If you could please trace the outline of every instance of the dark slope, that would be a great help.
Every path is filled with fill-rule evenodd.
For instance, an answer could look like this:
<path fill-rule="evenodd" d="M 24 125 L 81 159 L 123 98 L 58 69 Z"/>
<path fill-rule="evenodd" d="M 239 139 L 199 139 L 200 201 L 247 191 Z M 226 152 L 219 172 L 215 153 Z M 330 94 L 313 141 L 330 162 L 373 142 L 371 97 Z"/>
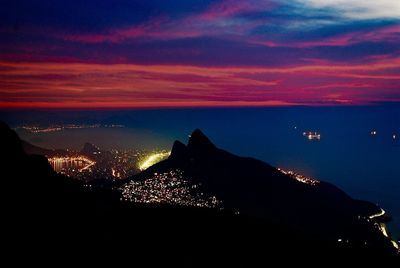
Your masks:
<path fill-rule="evenodd" d="M 55 173 L 51 168 L 44 157 L 35 155 L 27 155 L 22 149 L 21 142 L 15 132 L 0 122 L 1 172 L 2 185 L 0 189 L 2 222 L 1 232 L 4 260 L 12 259 L 14 264 L 21 262 L 32 264 L 36 262 L 71 261 L 90 259 L 91 263 L 103 262 L 108 259 L 114 262 L 124 262 L 134 266 L 144 261 L 146 265 L 159 263 L 185 267 L 200 266 L 204 267 L 219 264 L 226 266 L 230 264 L 252 266 L 267 265 L 274 261 L 284 263 L 296 258 L 297 263 L 319 263 L 313 256 L 334 258 L 340 261 L 347 261 L 349 257 L 360 262 L 372 259 L 397 260 L 392 251 L 384 247 L 362 247 L 352 244 L 340 245 L 318 238 L 308 236 L 283 224 L 277 224 L 250 217 L 234 215 L 228 211 L 155 205 L 136 205 L 120 201 L 119 193 L 92 187 L 86 187 L 79 182 Z"/>
<path fill-rule="evenodd" d="M 41 155 L 45 156 L 50 157 L 58 155 L 65 155 L 68 153 L 64 150 L 58 149 L 57 150 L 53 150 L 40 147 L 32 144 L 26 141 L 22 140 L 21 141 L 21 145 L 24 152 L 30 155 L 32 154 Z"/>
<path fill-rule="evenodd" d="M 368 241 L 367 237 L 379 244 L 382 242 L 388 244 L 388 240 L 371 224 L 367 223 L 364 218 L 380 211 L 380 208 L 369 202 L 355 200 L 333 185 L 328 183 L 322 182 L 314 186 L 299 182 L 284 174 L 268 164 L 252 158 L 240 157 L 219 149 L 199 130 L 195 130 L 191 135 L 187 146 L 178 141 L 174 142 L 170 158 L 155 165 L 131 179 L 137 180 L 144 179 L 155 173 L 161 173 L 173 169 L 178 169 L 184 171 L 186 176 L 195 183 L 201 183 L 206 192 L 217 196 L 224 204 L 225 208 L 236 209 L 247 215 L 258 217 L 275 223 L 287 225 L 316 237 L 324 237 L 328 240 L 336 241 L 345 237 L 361 243 Z"/>

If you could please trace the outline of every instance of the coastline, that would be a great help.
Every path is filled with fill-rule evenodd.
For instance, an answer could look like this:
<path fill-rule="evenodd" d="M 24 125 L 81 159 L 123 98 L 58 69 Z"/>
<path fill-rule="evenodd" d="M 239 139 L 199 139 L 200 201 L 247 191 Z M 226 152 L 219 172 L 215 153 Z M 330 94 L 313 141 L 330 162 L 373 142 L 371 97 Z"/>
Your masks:
<path fill-rule="evenodd" d="M 392 236 L 390 230 L 387 225 L 388 222 L 391 222 L 391 220 L 384 209 L 380 208 L 381 210 L 380 212 L 372 215 L 368 216 L 369 220 L 375 221 L 374 222 L 375 226 L 382 232 L 382 234 L 390 240 L 392 244 L 397 250 L 400 254 L 400 247 L 397 241 Z"/>

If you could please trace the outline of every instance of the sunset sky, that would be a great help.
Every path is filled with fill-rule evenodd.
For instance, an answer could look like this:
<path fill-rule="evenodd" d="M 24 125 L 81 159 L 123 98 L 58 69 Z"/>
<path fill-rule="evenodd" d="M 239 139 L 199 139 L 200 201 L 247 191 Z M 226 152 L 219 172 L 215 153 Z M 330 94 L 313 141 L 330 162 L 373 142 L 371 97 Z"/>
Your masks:
<path fill-rule="evenodd" d="M 0 2 L 0 107 L 31 108 L 96 108 L 258 106 L 323 105 L 360 105 L 387 102 L 400 102 L 400 0 L 249 0 L 222 0 L 216 1 L 196 0 L 118 1 L 86 0 L 50 1 L 14 0 Z"/>

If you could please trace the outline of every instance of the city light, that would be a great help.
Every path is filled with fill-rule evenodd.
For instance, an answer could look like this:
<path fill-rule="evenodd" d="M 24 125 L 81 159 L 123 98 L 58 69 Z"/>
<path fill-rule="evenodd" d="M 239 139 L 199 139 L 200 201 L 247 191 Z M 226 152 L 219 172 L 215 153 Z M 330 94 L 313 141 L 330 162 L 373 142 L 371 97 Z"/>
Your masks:
<path fill-rule="evenodd" d="M 81 172 L 87 169 L 88 169 L 96 163 L 96 162 L 84 156 L 65 156 L 61 157 L 52 157 L 47 159 L 55 171 L 60 172 L 66 169 L 70 168 L 74 169 L 77 168 L 79 172 Z"/>
<path fill-rule="evenodd" d="M 124 200 L 137 203 L 156 203 L 180 205 L 185 206 L 214 208 L 221 207 L 222 203 L 214 196 L 208 195 L 200 190 L 201 185 L 197 184 L 191 184 L 188 180 L 184 178 L 183 172 L 179 170 L 173 170 L 160 174 L 156 173 L 151 177 L 147 179 L 138 181 L 131 181 L 120 188 Z"/>
<path fill-rule="evenodd" d="M 72 178 L 87 182 L 98 179 L 117 180 L 128 178 L 140 172 L 139 163 L 144 163 L 152 155 L 157 155 L 160 157 L 154 157 L 147 162 L 148 164 L 155 163 L 157 159 L 161 161 L 163 155 L 168 156 L 170 152 L 164 151 L 151 151 L 153 152 L 137 149 L 115 150 L 103 151 L 94 146 L 97 151 L 85 155 L 78 151 L 74 151 L 68 150 L 64 153 L 55 157 L 52 156 L 48 156 L 48 160 L 55 171 L 60 172 Z"/>
<path fill-rule="evenodd" d="M 293 171 L 289 170 L 284 170 L 280 168 L 277 168 L 279 171 L 286 175 L 287 175 L 292 178 L 302 183 L 303 183 L 314 186 L 320 183 L 320 181 L 297 173 Z"/>
<path fill-rule="evenodd" d="M 100 124 L 67 124 L 63 125 L 52 125 L 44 127 L 40 126 L 33 126 L 25 125 L 17 127 L 18 128 L 23 129 L 32 133 L 40 133 L 57 132 L 62 131 L 68 129 L 84 129 L 99 128 L 103 127 L 104 128 L 121 128 L 125 127 L 123 125 L 115 124 L 102 125 Z"/>
<path fill-rule="evenodd" d="M 394 247 L 398 250 L 400 249 L 398 244 L 393 240 L 391 238 L 389 234 L 388 233 L 387 228 L 385 223 L 379 222 L 375 222 L 374 225 L 381 231 L 384 236 L 390 239 L 390 241 Z M 369 216 L 369 217 L 367 218 L 372 219 L 384 216 L 387 213 L 381 207 L 380 209 L 381 211 L 375 214 Z"/>
<path fill-rule="evenodd" d="M 381 211 L 380 212 L 369 216 L 370 220 L 371 219 L 383 216 L 386 212 L 381 208 L 380 207 Z"/>
<path fill-rule="evenodd" d="M 398 250 L 400 249 L 398 244 L 393 240 L 391 238 L 389 234 L 388 233 L 387 228 L 385 223 L 375 223 L 375 224 L 380 231 L 381 231 L 384 236 L 390 239 L 390 241 L 394 248 L 396 248 Z"/>
<path fill-rule="evenodd" d="M 139 163 L 139 168 L 140 170 L 144 170 L 157 163 L 165 159 L 169 156 L 171 152 L 169 151 L 167 152 L 160 152 L 154 153 L 145 158 L 143 162 Z"/>

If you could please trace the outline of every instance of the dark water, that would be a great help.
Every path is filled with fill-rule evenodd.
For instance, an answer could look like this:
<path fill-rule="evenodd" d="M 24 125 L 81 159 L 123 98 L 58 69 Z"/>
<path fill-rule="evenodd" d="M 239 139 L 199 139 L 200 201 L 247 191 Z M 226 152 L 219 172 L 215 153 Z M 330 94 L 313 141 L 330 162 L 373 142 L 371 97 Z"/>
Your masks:
<path fill-rule="evenodd" d="M 400 104 L 363 107 L 317 107 L 264 108 L 147 110 L 91 111 L 0 111 L 1 118 L 14 126 L 21 124 L 78 123 L 124 124 L 126 128 L 69 130 L 51 133 L 31 134 L 24 131 L 19 131 L 20 136 L 39 146 L 57 148 L 80 148 L 85 141 L 92 142 L 103 148 L 170 148 L 175 138 L 186 142 L 188 134 L 195 128 L 200 128 L 220 147 L 240 155 L 256 157 L 273 165 L 293 170 L 335 184 L 355 198 L 369 200 L 382 206 L 395 220 L 389 225 L 398 239 L 400 228 Z M 322 136 L 321 141 L 309 141 L 302 136 L 302 131 L 319 131 Z M 370 135 L 371 130 L 377 130 L 377 136 Z M 393 139 L 394 133 L 397 138 Z"/>

